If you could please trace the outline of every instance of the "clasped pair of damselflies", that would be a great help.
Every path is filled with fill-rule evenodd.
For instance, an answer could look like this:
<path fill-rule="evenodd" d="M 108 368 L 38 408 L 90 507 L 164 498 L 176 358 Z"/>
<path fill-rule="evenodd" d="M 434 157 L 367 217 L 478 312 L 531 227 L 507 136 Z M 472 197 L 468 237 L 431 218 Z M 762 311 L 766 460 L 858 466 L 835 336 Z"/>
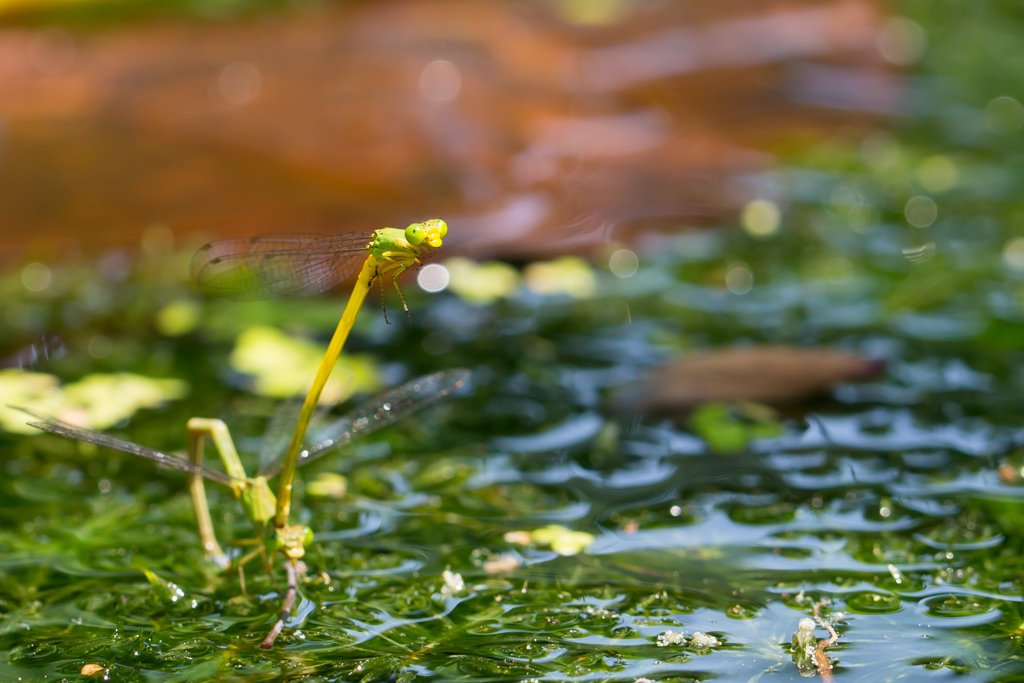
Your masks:
<path fill-rule="evenodd" d="M 297 565 L 312 534 L 306 526 L 288 524 L 293 476 L 296 465 L 304 465 L 400 419 L 450 394 L 468 380 L 468 370 L 454 370 L 423 376 L 368 401 L 305 438 L 321 394 L 373 281 L 380 281 L 383 302 L 383 278 L 390 275 L 407 313 L 408 309 L 396 278 L 419 264 L 424 252 L 440 247 L 448 229 L 443 220 L 433 219 L 401 230 L 389 228 L 375 231 L 369 239 L 364 235 L 270 235 L 213 242 L 200 249 L 192 260 L 192 273 L 199 287 L 211 295 L 236 299 L 261 299 L 282 296 L 300 296 L 323 292 L 346 280 L 362 264 L 351 296 L 312 385 L 303 403 L 285 453 L 250 478 L 245 471 L 226 425 L 219 419 L 193 418 L 187 423 L 189 459 L 182 458 L 103 433 L 78 427 L 31 413 L 37 419 L 29 424 L 47 432 L 137 455 L 191 474 L 190 488 L 204 550 L 224 567 L 230 563 L 216 539 L 205 493 L 204 478 L 229 486 L 256 530 L 257 549 L 237 562 L 239 567 L 259 553 L 269 571 L 271 563 L 263 538 L 270 521 L 274 522 L 274 549 L 285 554 L 289 587 L 279 620 L 262 646 L 269 647 L 282 627 L 297 592 Z M 264 440 L 263 461 L 280 451 L 280 427 L 295 411 L 291 405 L 277 415 Z M 202 464 L 205 438 L 210 438 L 223 464 L 224 472 Z M 267 480 L 280 476 L 276 498 Z"/>

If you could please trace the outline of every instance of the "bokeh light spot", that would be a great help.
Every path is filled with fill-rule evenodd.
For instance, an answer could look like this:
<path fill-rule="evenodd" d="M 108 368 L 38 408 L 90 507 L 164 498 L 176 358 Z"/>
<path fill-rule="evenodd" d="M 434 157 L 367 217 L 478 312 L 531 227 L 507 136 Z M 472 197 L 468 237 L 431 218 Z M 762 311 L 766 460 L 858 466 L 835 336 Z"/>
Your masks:
<path fill-rule="evenodd" d="M 1007 242 L 1003 250 L 1003 261 L 1010 267 L 1016 270 L 1024 270 L 1024 237 L 1015 237 Z"/>
<path fill-rule="evenodd" d="M 749 268 L 744 263 L 735 263 L 730 265 L 725 278 L 726 286 L 730 292 L 740 295 L 745 294 L 751 290 L 753 285 L 754 280 L 753 275 Z"/>
<path fill-rule="evenodd" d="M 918 180 L 925 189 L 931 192 L 943 192 L 953 188 L 958 182 L 959 174 L 955 163 L 946 156 L 936 155 L 925 159 L 917 169 Z"/>
<path fill-rule="evenodd" d="M 825 268 L 825 276 L 830 282 L 837 283 L 842 283 L 854 275 L 855 268 L 852 262 L 845 258 L 837 257 L 829 260 Z"/>
<path fill-rule="evenodd" d="M 112 354 L 113 346 L 112 342 L 108 337 L 101 335 L 97 335 L 92 337 L 88 344 L 89 354 L 98 359 L 108 358 Z"/>
<path fill-rule="evenodd" d="M 609 268 L 614 275 L 621 278 L 626 278 L 631 277 L 638 271 L 639 261 L 637 256 L 633 251 L 626 249 L 619 249 L 612 254 L 609 260 Z"/>
<path fill-rule="evenodd" d="M 830 202 L 833 209 L 839 214 L 847 217 L 857 214 L 864 204 L 864 197 L 860 190 L 855 187 L 844 183 L 836 186 L 833 190 L 830 196 Z"/>
<path fill-rule="evenodd" d="M 896 17 L 891 19 L 881 28 L 876 37 L 876 46 L 879 52 L 887 61 L 900 66 L 907 66 L 917 63 L 925 53 L 927 46 L 927 34 L 921 25 L 907 18 L 901 17 Z"/>
<path fill-rule="evenodd" d="M 187 299 L 179 299 L 168 304 L 157 312 L 155 323 L 157 330 L 165 336 L 176 337 L 184 335 L 194 330 L 201 323 L 202 313 L 202 305 L 198 302 Z"/>
<path fill-rule="evenodd" d="M 1003 96 L 995 98 L 985 108 L 985 122 L 990 131 L 998 135 L 1010 135 L 1019 131 L 1024 124 L 1024 108 L 1015 98 Z"/>
<path fill-rule="evenodd" d="M 879 132 L 868 136 L 862 142 L 860 148 L 860 155 L 871 168 L 876 171 L 885 171 L 895 167 L 902 161 L 902 151 L 898 142 L 890 134 Z"/>
<path fill-rule="evenodd" d="M 924 196 L 917 196 L 910 199 L 905 206 L 904 214 L 908 222 L 916 227 L 926 227 L 932 224 L 937 218 L 937 206 L 933 200 Z"/>
<path fill-rule="evenodd" d="M 50 285 L 52 278 L 51 271 L 42 263 L 35 262 L 29 264 L 23 269 L 21 277 L 23 285 L 31 291 L 43 291 Z"/>
<path fill-rule="evenodd" d="M 427 65 L 422 71 L 420 79 L 420 88 L 422 96 L 429 101 L 438 102 L 447 102 L 456 98 L 461 90 L 462 82 L 460 70 L 453 64 L 445 60 L 435 60 Z"/>
<path fill-rule="evenodd" d="M 452 347 L 451 339 L 448 335 L 442 332 L 432 332 L 423 339 L 422 347 L 429 355 L 441 355 L 448 352 Z"/>
<path fill-rule="evenodd" d="M 433 293 L 442 291 L 447 287 L 450 281 L 450 276 L 449 272 L 443 265 L 435 264 L 429 264 L 421 269 L 417 276 L 417 282 L 422 290 Z"/>
<path fill-rule="evenodd" d="M 262 87 L 262 76 L 257 67 L 249 62 L 238 61 L 227 65 L 220 70 L 216 78 L 216 89 L 223 101 L 230 105 L 238 107 L 250 104 L 258 97 Z"/>
<path fill-rule="evenodd" d="M 745 207 L 741 215 L 741 223 L 745 231 L 752 236 L 760 238 L 766 238 L 776 234 L 781 223 L 781 213 L 778 207 L 773 201 L 761 199 L 749 202 Z"/>

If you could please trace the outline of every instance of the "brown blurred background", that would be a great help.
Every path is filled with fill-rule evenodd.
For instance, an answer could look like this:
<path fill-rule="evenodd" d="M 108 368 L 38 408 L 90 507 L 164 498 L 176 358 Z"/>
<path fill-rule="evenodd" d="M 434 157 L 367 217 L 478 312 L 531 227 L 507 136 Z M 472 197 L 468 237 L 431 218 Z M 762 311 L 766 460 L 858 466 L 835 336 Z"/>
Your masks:
<path fill-rule="evenodd" d="M 441 215 L 453 226 L 448 244 L 471 255 L 515 257 L 577 251 L 612 240 L 627 241 L 638 230 L 682 229 L 731 219 L 746 201 L 772 192 L 761 176 L 779 149 L 881 125 L 904 107 L 901 77 L 880 53 L 886 8 L 865 0 L 726 1 L 717 3 L 441 0 L 372 2 L 271 11 L 231 21 L 159 19 L 103 26 L 45 25 L 0 27 L 0 232 L 5 260 L 42 249 L 79 248 L 88 252 L 137 242 L 147 225 L 163 224 L 177 235 L 234 236 L 265 232 L 366 230 Z"/>

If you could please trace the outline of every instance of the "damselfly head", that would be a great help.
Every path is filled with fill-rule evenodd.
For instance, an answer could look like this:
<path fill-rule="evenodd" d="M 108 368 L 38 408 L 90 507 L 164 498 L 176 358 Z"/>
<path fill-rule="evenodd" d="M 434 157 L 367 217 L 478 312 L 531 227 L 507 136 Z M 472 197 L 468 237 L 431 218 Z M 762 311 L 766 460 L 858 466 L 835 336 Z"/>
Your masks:
<path fill-rule="evenodd" d="M 431 248 L 437 248 L 441 246 L 443 238 L 447 235 L 447 225 L 442 219 L 431 219 L 425 222 L 412 224 L 405 229 L 405 239 L 413 246 L 419 246 L 424 243 Z"/>
<path fill-rule="evenodd" d="M 432 219 L 423 223 L 427 244 L 432 248 L 437 248 L 441 246 L 442 240 L 447 235 L 447 224 L 441 219 Z"/>

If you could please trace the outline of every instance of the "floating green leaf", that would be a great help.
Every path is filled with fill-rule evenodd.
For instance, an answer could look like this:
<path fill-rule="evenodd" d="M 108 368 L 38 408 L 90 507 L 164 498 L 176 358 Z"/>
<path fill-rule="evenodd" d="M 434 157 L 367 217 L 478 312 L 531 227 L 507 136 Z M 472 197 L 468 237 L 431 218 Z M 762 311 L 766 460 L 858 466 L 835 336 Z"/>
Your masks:
<path fill-rule="evenodd" d="M 98 429 L 105 429 L 133 415 L 140 409 L 156 407 L 168 401 L 180 399 L 187 395 L 189 388 L 188 382 L 177 379 L 155 379 L 131 373 L 91 374 L 77 382 L 66 385 L 63 390 L 64 400 L 61 410 L 84 411 L 86 420 L 77 422 Z"/>
<path fill-rule="evenodd" d="M 511 296 L 517 291 L 520 285 L 520 276 L 517 270 L 508 264 L 496 261 L 480 264 L 462 257 L 447 259 L 444 264 L 450 275 L 450 289 L 461 298 L 471 303 L 480 304 L 489 304 L 499 299 Z"/>
<path fill-rule="evenodd" d="M 25 434 L 38 432 L 26 424 L 31 418 L 23 413 L 12 409 L 8 406 L 19 406 L 43 412 L 51 412 L 61 404 L 61 393 L 59 387 L 59 379 L 52 375 L 32 372 L 24 372 L 19 369 L 12 368 L 0 370 L 0 394 L 3 398 L 0 408 L 0 423 L 6 431 Z"/>
<path fill-rule="evenodd" d="M 560 525 L 550 525 L 530 532 L 511 532 L 505 535 L 505 540 L 523 545 L 531 545 L 548 546 L 558 554 L 566 556 L 575 555 L 583 551 L 593 543 L 595 539 L 594 535 L 584 532 L 574 531 Z"/>
<path fill-rule="evenodd" d="M 198 302 L 188 299 L 178 299 L 165 306 L 157 312 L 155 323 L 158 331 L 165 336 L 176 337 L 187 334 L 196 328 L 201 320 L 202 310 L 202 305 Z"/>
<path fill-rule="evenodd" d="M 775 437 L 782 433 L 782 426 L 774 417 L 774 411 L 766 406 L 754 403 L 745 403 L 729 404 L 713 402 L 701 405 L 690 418 L 690 424 L 697 434 L 707 441 L 712 450 L 721 453 L 735 453 L 741 451 L 754 439 Z"/>
<path fill-rule="evenodd" d="M 252 392 L 272 398 L 287 398 L 307 391 L 327 348 L 306 340 L 289 336 L 276 328 L 265 326 L 253 326 L 240 335 L 228 361 L 234 370 L 252 376 Z M 379 370 L 374 360 L 369 355 L 342 355 L 324 391 L 322 401 L 331 403 L 341 401 L 352 393 L 376 391 L 380 386 Z"/>
<path fill-rule="evenodd" d="M 563 294 L 580 299 L 592 297 L 596 288 L 596 280 L 592 267 L 585 261 L 577 257 L 567 256 L 547 262 L 535 262 L 526 267 L 524 274 L 527 287 L 535 293 L 549 295 Z"/>
<path fill-rule="evenodd" d="M 17 433 L 36 433 L 36 429 L 26 426 L 31 417 L 7 406 L 18 406 L 81 426 L 104 429 L 132 416 L 140 409 L 156 407 L 168 401 L 182 398 L 188 393 L 189 383 L 176 379 L 156 379 L 130 373 L 93 374 L 61 387 L 58 379 L 51 375 L 11 370 L 0 370 L 0 395 L 4 396 L 4 405 L 0 407 L 0 424 L 5 430 Z"/>

